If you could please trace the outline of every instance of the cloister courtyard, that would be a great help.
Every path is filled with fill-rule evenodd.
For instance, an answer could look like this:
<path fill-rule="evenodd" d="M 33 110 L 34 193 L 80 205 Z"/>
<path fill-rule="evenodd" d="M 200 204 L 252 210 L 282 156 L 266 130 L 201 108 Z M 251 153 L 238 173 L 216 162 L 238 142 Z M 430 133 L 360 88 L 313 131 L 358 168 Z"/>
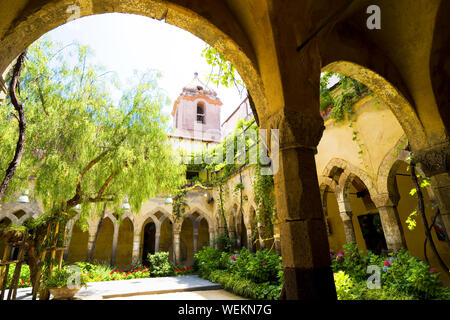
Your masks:
<path fill-rule="evenodd" d="M 450 99 L 450 2 L 439 0 L 314 1 L 232 0 L 187 1 L 183 0 L 80 0 L 0 1 L 0 300 L 114 300 L 189 299 L 235 300 L 450 300 Z M 128 37 L 163 53 L 157 58 L 129 46 Z M 124 80 L 125 69 L 134 62 L 140 67 L 131 76 Z M 117 47 L 101 46 L 106 33 Z M 134 19 L 140 23 L 132 32 L 126 24 Z M 100 32 L 102 24 L 117 31 Z"/>

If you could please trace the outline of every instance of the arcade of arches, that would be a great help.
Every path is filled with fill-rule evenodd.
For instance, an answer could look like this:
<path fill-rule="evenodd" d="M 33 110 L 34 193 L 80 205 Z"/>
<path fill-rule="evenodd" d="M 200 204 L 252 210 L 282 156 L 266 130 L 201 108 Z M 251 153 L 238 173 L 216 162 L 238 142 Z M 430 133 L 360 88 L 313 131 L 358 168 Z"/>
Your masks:
<path fill-rule="evenodd" d="M 277 227 L 285 274 L 285 299 L 319 298 L 324 299 L 337 299 L 329 259 L 329 247 L 338 247 L 344 242 L 355 238 L 359 246 L 379 250 L 394 250 L 405 246 L 418 256 L 423 238 L 420 227 L 409 234 L 403 222 L 413 204 L 407 193 L 409 187 L 403 161 L 408 157 L 403 149 L 396 157 L 395 147 L 405 136 L 410 145 L 414 159 L 421 164 L 422 173 L 431 180 L 428 197 L 440 207 L 442 234 L 436 241 L 444 258 L 449 262 L 449 247 L 442 239 L 450 231 L 450 146 L 448 132 L 450 125 L 450 53 L 450 2 L 442 0 L 400 0 L 348 1 L 314 0 L 294 1 L 258 0 L 216 0 L 206 1 L 184 0 L 20 0 L 1 2 L 0 7 L 0 70 L 2 74 L 24 49 L 46 32 L 66 22 L 70 15 L 66 9 L 75 3 L 80 9 L 80 16 L 116 12 L 139 14 L 164 21 L 189 31 L 217 49 L 234 64 L 245 82 L 254 102 L 261 129 L 280 129 L 279 169 L 274 178 L 278 220 Z M 97 245 L 105 251 L 96 253 L 100 258 L 124 261 L 131 246 L 133 260 L 142 257 L 142 237 L 155 238 L 155 249 L 165 246 L 177 257 L 190 261 L 190 248 L 197 249 L 205 242 L 207 222 L 210 240 L 218 228 L 213 210 L 192 211 L 181 221 L 171 221 L 169 211 L 160 205 L 161 210 L 153 212 L 149 206 L 140 216 L 131 216 L 119 226 L 112 217 L 107 224 L 110 233 L 107 240 Z M 361 145 L 353 143 L 348 126 L 323 121 L 319 113 L 319 79 L 321 71 L 330 71 L 350 76 L 368 86 L 381 101 L 381 112 L 361 102 L 358 126 Z M 367 28 L 367 6 L 375 4 L 381 8 L 381 30 Z M 90 245 L 93 233 L 84 236 L 74 225 L 73 238 Z M 244 229 L 240 217 L 235 217 L 236 230 L 253 231 L 247 222 Z M 13 221 L 20 220 L 9 211 L 1 214 Z M 143 225 L 149 216 L 153 219 L 154 227 Z M 84 251 L 79 248 L 72 252 L 74 256 Z M 250 203 L 243 219 L 251 213 Z M 151 245 L 144 250 L 153 250 Z"/>

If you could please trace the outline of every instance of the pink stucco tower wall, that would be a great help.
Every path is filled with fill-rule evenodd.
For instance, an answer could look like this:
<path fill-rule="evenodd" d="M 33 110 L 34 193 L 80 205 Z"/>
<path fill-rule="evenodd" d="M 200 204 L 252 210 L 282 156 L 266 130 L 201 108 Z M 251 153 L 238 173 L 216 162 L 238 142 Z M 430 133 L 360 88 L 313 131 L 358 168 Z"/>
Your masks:
<path fill-rule="evenodd" d="M 194 73 L 194 78 L 188 85 L 184 87 L 182 92 L 175 102 L 172 111 L 174 132 L 172 136 L 176 137 L 215 142 L 220 142 L 221 138 L 220 109 L 222 103 L 215 92 L 209 88 L 199 80 L 198 73 Z"/>

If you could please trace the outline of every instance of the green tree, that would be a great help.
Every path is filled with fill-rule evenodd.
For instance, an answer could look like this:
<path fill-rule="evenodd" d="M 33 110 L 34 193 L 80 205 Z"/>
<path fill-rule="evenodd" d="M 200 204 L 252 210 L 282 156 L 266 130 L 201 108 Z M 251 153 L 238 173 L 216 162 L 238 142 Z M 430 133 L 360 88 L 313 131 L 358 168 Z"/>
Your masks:
<path fill-rule="evenodd" d="M 83 224 L 91 214 L 100 214 L 106 202 L 119 216 L 122 212 L 121 205 L 124 198 L 128 198 L 133 212 L 139 212 L 142 205 L 148 198 L 175 191 L 184 181 L 184 167 L 177 164 L 167 134 L 167 117 L 161 111 L 162 107 L 170 101 L 158 86 L 159 73 L 151 71 L 141 74 L 136 73 L 137 83 L 124 90 L 119 103 L 115 106 L 109 92 L 109 82 L 102 77 L 103 69 L 89 62 L 92 56 L 89 48 L 77 45 L 73 51 L 55 44 L 46 39 L 35 43 L 28 51 L 28 58 L 21 76 L 21 96 L 24 101 L 28 127 L 21 172 L 13 178 L 7 193 L 10 196 L 27 182 L 26 177 L 32 176 L 33 196 L 41 200 L 45 214 L 26 225 L 33 232 L 28 254 L 30 267 L 35 273 L 47 226 L 53 221 L 66 222 L 78 213 L 73 209 L 78 205 L 82 206 L 80 220 Z M 3 139 L 8 150 L 12 149 L 10 140 Z M 7 135 L 13 135 L 14 129 L 0 129 L 5 130 Z"/>

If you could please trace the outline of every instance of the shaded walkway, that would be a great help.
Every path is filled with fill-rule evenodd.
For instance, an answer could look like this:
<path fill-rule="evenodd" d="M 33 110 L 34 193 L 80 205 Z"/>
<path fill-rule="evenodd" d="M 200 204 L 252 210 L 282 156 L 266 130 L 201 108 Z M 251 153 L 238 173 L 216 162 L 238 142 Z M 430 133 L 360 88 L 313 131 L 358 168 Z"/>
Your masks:
<path fill-rule="evenodd" d="M 225 292 L 220 285 L 211 282 L 203 279 L 195 275 L 189 276 L 152 278 L 135 279 L 97 282 L 92 282 L 88 283 L 87 288 L 82 288 L 74 298 L 84 300 L 118 299 L 122 298 L 131 299 L 152 299 L 149 295 L 166 295 L 160 299 L 187 299 L 189 295 L 194 301 L 202 297 L 205 299 L 229 299 L 235 297 L 240 300 L 241 298 Z M 23 288 L 17 290 L 17 300 L 31 300 L 31 288 Z M 197 295 L 191 294 L 198 291 Z M 216 292 L 207 293 L 212 290 Z M 186 294 L 178 294 L 183 292 Z"/>

